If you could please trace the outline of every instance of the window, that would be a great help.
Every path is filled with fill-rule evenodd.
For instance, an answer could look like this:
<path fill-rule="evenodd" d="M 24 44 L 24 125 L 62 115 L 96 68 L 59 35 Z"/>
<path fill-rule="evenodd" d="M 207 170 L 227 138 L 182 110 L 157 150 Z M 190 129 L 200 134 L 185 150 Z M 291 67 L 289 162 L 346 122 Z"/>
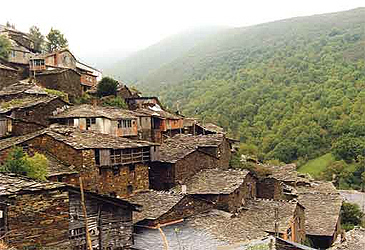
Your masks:
<path fill-rule="evenodd" d="M 95 161 L 96 165 L 100 165 L 100 153 L 99 149 L 95 149 Z"/>
<path fill-rule="evenodd" d="M 86 130 L 87 130 L 92 126 L 90 125 L 96 124 L 96 118 L 87 118 L 86 121 Z"/>
<path fill-rule="evenodd" d="M 11 56 L 14 57 L 16 57 L 16 51 L 14 50 L 11 51 Z"/>
<path fill-rule="evenodd" d="M 0 204 L 0 237 L 6 234 L 7 227 L 6 223 L 7 225 L 7 209 L 5 204 Z"/>
<path fill-rule="evenodd" d="M 129 172 L 131 172 L 135 171 L 135 166 L 136 165 L 132 164 L 130 165 L 129 166 Z"/>
<path fill-rule="evenodd" d="M 120 172 L 120 171 L 119 167 L 113 167 L 113 175 L 115 176 L 119 176 Z"/>
<path fill-rule="evenodd" d="M 132 120 L 119 120 L 118 123 L 118 128 L 128 128 L 132 127 Z"/>
<path fill-rule="evenodd" d="M 127 193 L 130 194 L 133 192 L 133 186 L 132 185 L 128 185 L 127 188 Z"/>

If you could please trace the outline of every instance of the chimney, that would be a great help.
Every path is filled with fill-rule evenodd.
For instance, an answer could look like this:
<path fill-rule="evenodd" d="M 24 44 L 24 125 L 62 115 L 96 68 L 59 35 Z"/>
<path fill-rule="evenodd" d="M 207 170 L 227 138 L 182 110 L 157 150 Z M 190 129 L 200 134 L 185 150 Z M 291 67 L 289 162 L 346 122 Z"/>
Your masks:
<path fill-rule="evenodd" d="M 181 190 L 182 194 L 186 194 L 187 192 L 187 186 L 185 185 L 181 185 Z"/>

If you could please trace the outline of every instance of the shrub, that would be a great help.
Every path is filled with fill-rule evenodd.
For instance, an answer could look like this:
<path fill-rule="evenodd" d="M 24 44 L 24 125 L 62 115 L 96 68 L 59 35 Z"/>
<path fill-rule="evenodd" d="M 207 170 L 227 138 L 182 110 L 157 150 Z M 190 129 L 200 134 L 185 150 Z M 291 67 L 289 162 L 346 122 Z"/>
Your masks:
<path fill-rule="evenodd" d="M 356 204 L 345 202 L 344 202 L 341 209 L 341 223 L 343 227 L 346 231 L 348 231 L 354 228 L 354 226 L 356 226 L 361 225 L 363 214 L 360 209 L 358 205 Z"/>
<path fill-rule="evenodd" d="M 31 158 L 28 154 L 24 153 L 22 147 L 14 147 L 9 153 L 5 162 L 3 166 L 0 167 L 0 172 L 9 172 L 21 175 L 24 175 L 34 179 L 42 180 L 46 180 L 48 172 L 47 171 L 49 163 L 46 157 L 42 154 L 36 153 Z"/>
<path fill-rule="evenodd" d="M 100 97 L 112 95 L 116 96 L 117 92 L 118 82 L 115 80 L 109 77 L 103 77 L 97 86 L 97 95 Z"/>

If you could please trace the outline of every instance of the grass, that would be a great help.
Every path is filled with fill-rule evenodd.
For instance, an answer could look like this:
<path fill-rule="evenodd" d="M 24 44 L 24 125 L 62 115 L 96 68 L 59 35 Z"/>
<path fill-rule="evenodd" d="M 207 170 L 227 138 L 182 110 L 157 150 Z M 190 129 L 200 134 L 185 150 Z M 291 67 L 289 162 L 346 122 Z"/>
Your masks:
<path fill-rule="evenodd" d="M 309 161 L 304 165 L 299 168 L 298 171 L 302 173 L 308 173 L 313 177 L 320 177 L 320 175 L 326 168 L 329 165 L 333 162 L 335 161 L 335 160 L 334 156 L 330 153 L 328 153 L 319 157 Z"/>

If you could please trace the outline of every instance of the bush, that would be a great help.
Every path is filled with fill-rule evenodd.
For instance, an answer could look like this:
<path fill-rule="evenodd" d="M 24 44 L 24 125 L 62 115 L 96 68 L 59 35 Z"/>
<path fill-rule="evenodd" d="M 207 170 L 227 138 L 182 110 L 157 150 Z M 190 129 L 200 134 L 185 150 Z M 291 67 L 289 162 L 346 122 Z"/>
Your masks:
<path fill-rule="evenodd" d="M 352 230 L 355 226 L 361 225 L 363 216 L 364 216 L 360 209 L 358 205 L 352 203 L 344 202 L 341 209 L 341 223 L 343 227 L 346 231 Z"/>
<path fill-rule="evenodd" d="M 116 97 L 112 98 L 107 98 L 104 100 L 103 101 L 103 106 L 109 106 L 116 107 L 124 109 L 128 108 L 128 107 L 124 100 L 120 97 Z"/>
<path fill-rule="evenodd" d="M 100 97 L 112 95 L 116 96 L 117 95 L 117 91 L 118 83 L 117 81 L 109 77 L 103 77 L 97 86 L 97 95 Z"/>
<path fill-rule="evenodd" d="M 14 147 L 9 153 L 5 162 L 3 166 L 0 167 L 0 172 L 9 172 L 21 175 L 24 175 L 34 179 L 42 180 L 46 180 L 48 167 L 49 163 L 46 157 L 42 154 L 36 153 L 31 158 L 28 154 L 24 153 L 22 147 Z"/>

